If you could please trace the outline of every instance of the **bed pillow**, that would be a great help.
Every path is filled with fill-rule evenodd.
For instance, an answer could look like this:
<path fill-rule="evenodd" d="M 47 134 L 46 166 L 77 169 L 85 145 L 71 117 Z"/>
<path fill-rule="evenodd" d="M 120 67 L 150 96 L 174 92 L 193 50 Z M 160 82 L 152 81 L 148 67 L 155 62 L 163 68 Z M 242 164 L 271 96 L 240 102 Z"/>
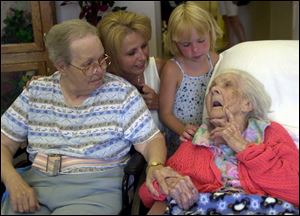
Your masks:
<path fill-rule="evenodd" d="M 299 40 L 266 40 L 264 41 L 251 41 L 238 44 L 231 48 L 220 53 L 220 58 L 215 67 L 213 76 L 224 69 L 229 68 L 236 68 L 247 72 L 251 74 L 256 78 L 263 83 L 267 91 L 270 95 L 272 99 L 271 113 L 269 115 L 270 119 L 282 124 L 289 132 L 299 148 Z M 204 112 L 203 119 L 205 119 L 207 115 L 205 109 Z"/>

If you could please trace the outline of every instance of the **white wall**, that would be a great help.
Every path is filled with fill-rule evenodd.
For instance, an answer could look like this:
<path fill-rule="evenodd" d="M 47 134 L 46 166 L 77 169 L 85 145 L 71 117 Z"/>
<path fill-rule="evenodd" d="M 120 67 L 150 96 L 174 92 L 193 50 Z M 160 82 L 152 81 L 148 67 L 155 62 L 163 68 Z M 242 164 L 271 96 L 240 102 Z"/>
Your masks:
<path fill-rule="evenodd" d="M 115 1 L 115 6 L 126 6 L 128 11 L 132 11 L 140 13 L 146 15 L 151 18 L 152 30 L 152 37 L 149 43 L 150 49 L 150 55 L 161 56 L 162 51 L 161 44 L 161 24 L 160 1 Z M 71 19 L 78 18 L 80 13 L 80 8 L 76 2 L 70 5 L 60 6 L 62 1 L 56 1 L 56 5 L 57 23 L 61 22 L 65 20 Z"/>

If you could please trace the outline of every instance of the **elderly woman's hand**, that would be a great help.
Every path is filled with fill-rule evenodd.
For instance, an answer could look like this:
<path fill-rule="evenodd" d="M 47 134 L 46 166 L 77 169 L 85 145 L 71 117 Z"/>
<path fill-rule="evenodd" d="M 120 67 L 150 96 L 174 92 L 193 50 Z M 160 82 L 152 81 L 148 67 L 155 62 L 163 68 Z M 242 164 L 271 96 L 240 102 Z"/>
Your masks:
<path fill-rule="evenodd" d="M 178 173 L 171 168 L 170 167 L 158 166 L 152 166 L 154 167 L 150 167 L 147 172 L 146 185 L 151 193 L 156 196 L 159 196 L 159 192 L 154 188 L 153 181 L 155 180 L 158 182 L 161 192 L 166 195 L 169 195 L 169 188 L 167 184 L 166 179 L 171 178 L 181 177 Z"/>
<path fill-rule="evenodd" d="M 6 184 L 7 190 L 8 190 L 13 211 L 23 213 L 36 212 L 40 208 L 38 200 L 35 191 L 19 176 L 18 176 Z"/>
<path fill-rule="evenodd" d="M 210 136 L 211 140 L 220 140 L 220 138 L 224 140 L 227 144 L 229 146 L 236 152 L 239 152 L 245 149 L 248 143 L 243 137 L 237 123 L 236 123 L 232 114 L 229 110 L 229 109 L 225 108 L 225 112 L 227 117 L 227 121 L 219 120 L 211 120 L 211 123 L 215 123 L 215 125 L 219 125 L 221 126 L 217 127 L 211 131 Z"/>
<path fill-rule="evenodd" d="M 188 175 L 183 177 L 181 177 L 167 178 L 166 181 L 170 191 L 169 196 L 175 200 L 178 205 L 182 208 L 187 210 L 188 209 L 198 200 L 198 192 L 196 188 Z"/>
<path fill-rule="evenodd" d="M 159 108 L 159 97 L 157 93 L 151 88 L 148 85 L 144 84 L 143 88 L 143 92 L 142 96 L 147 106 L 150 110 L 158 110 Z"/>

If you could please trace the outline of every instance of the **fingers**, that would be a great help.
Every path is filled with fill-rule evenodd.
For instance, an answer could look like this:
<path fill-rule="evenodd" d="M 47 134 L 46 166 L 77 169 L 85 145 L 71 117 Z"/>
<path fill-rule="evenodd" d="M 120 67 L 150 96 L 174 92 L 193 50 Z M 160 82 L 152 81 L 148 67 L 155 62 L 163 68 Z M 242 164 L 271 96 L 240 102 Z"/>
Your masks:
<path fill-rule="evenodd" d="M 186 209 L 190 208 L 194 203 L 197 200 L 198 194 L 197 190 L 191 186 L 189 182 L 189 178 L 184 177 L 179 179 L 175 187 L 173 187 L 170 191 L 170 195 L 176 202 L 181 208 Z"/>
<path fill-rule="evenodd" d="M 11 202 L 13 211 L 18 212 L 24 213 L 29 212 L 36 212 L 40 207 L 37 199 L 36 198 L 34 191 L 32 189 L 32 192 L 27 192 L 29 193 L 22 192 L 18 194 L 15 196 L 11 196 Z"/>

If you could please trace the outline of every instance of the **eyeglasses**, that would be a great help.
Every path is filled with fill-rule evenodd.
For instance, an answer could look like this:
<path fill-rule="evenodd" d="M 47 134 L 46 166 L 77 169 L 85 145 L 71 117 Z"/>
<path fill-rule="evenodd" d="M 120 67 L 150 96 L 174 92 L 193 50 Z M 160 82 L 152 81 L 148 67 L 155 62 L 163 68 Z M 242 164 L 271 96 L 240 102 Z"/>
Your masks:
<path fill-rule="evenodd" d="M 106 54 L 104 54 L 104 58 L 100 58 L 96 61 L 98 62 L 94 62 L 90 65 L 84 68 L 81 68 L 74 65 L 70 63 L 69 65 L 70 65 L 79 70 L 86 76 L 88 76 L 92 74 L 100 67 L 102 71 L 105 71 L 107 68 L 111 63 L 110 57 Z"/>

